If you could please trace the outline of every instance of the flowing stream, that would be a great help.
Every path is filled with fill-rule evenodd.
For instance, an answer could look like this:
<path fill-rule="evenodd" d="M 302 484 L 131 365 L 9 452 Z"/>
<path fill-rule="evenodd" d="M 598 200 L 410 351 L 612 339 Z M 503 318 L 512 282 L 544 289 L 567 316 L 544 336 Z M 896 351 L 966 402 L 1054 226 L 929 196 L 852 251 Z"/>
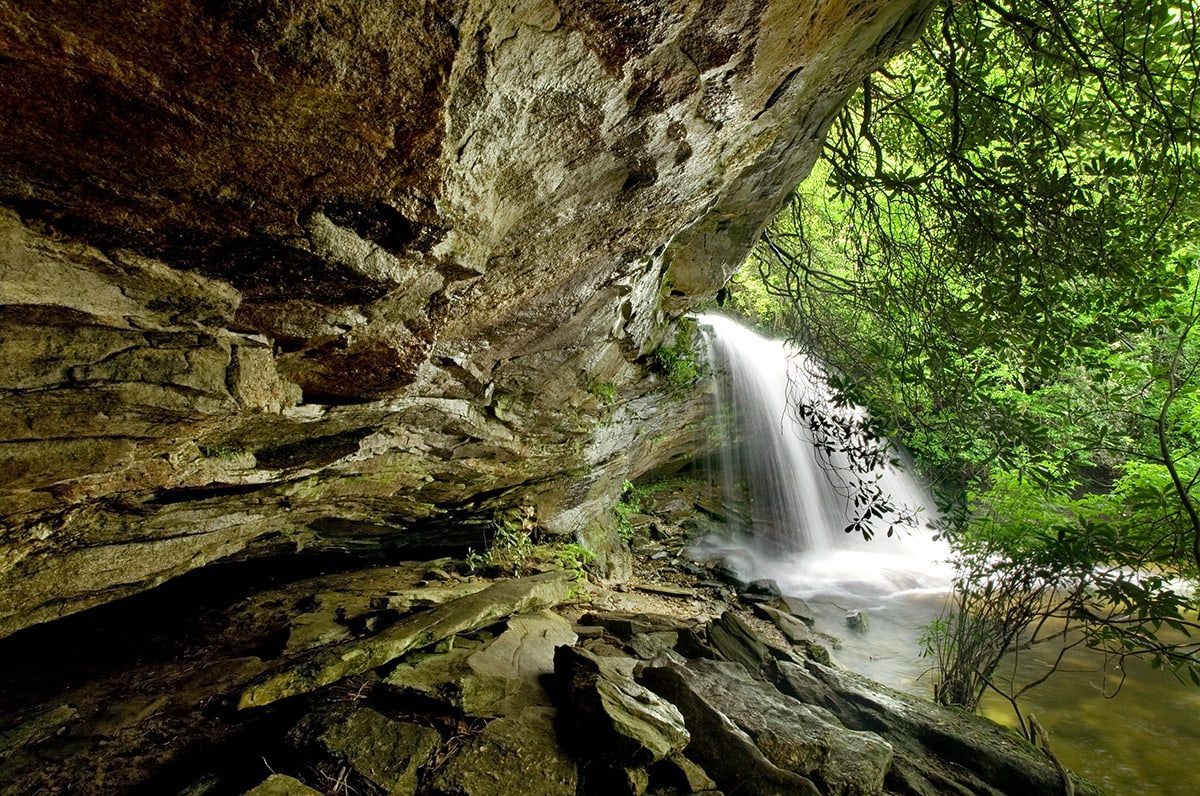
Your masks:
<path fill-rule="evenodd" d="M 703 315 L 698 318 L 719 383 L 714 410 L 727 439 L 711 469 L 712 484 L 726 510 L 729 534 L 699 541 L 699 555 L 722 557 L 746 578 L 773 578 L 786 594 L 805 598 L 816 616 L 817 629 L 842 639 L 834 654 L 841 663 L 888 686 L 923 696 L 932 694 L 931 662 L 919 656 L 921 629 L 942 611 L 952 576 L 948 546 L 936 540 L 929 524 L 935 516 L 932 498 L 906 470 L 887 465 L 856 474 L 830 442 L 832 429 L 844 429 L 862 410 L 835 405 L 819 365 L 779 341 L 767 339 L 721 315 Z M 1116 672 L 1094 653 L 1079 651 L 1048 681 L 1022 699 L 1023 710 L 1034 713 L 1051 734 L 1054 751 L 1066 765 L 1116 796 L 1182 796 L 1200 793 L 1200 690 L 1135 662 Z M 1045 669 L 1055 650 L 1027 651 L 1006 662 L 999 674 L 1010 673 L 1024 683 Z M 877 530 L 871 540 L 845 531 L 872 501 L 881 497 L 894 509 L 873 520 Z M 1015 725 L 1010 706 L 999 698 L 985 699 L 984 712 L 998 722 Z M 847 616 L 866 616 L 865 626 L 853 630 Z M 889 537 L 887 530 L 897 516 L 908 517 Z"/>

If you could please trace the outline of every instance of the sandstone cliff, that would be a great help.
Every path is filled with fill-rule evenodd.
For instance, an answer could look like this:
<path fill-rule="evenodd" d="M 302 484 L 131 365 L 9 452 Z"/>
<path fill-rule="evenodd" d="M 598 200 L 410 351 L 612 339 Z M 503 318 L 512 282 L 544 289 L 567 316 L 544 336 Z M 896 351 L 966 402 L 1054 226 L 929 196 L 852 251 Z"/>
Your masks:
<path fill-rule="evenodd" d="M 379 556 L 407 547 L 478 543 L 497 512 L 519 510 L 545 530 L 606 548 L 606 516 L 623 480 L 673 457 L 696 419 L 687 401 L 662 400 L 669 387 L 653 352 L 674 342 L 673 319 L 714 295 L 812 161 L 834 112 L 862 78 L 917 35 L 928 0 L 516 0 L 406 0 L 180 0 L 176 2 L 0 0 L 0 480 L 0 634 L 138 591 L 215 560 L 324 549 Z"/>

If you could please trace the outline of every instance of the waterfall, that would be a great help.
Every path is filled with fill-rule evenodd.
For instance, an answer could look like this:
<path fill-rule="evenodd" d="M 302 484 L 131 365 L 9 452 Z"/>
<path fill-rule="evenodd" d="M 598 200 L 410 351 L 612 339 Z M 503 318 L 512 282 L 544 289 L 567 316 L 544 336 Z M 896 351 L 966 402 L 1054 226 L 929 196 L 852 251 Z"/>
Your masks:
<path fill-rule="evenodd" d="M 743 579 L 772 578 L 786 595 L 803 598 L 820 637 L 840 664 L 886 685 L 924 697 L 930 696 L 929 660 L 919 656 L 922 630 L 941 613 L 953 577 L 948 546 L 934 538 L 932 500 L 907 469 L 886 467 L 855 474 L 844 459 L 819 452 L 821 415 L 847 420 L 863 417 L 860 410 L 834 403 L 818 363 L 721 315 L 698 317 L 718 384 L 711 413 L 723 437 L 710 469 L 712 486 L 719 494 L 711 509 L 725 521 L 706 524 L 712 531 L 694 542 L 690 552 L 696 561 L 722 561 Z M 1006 669 L 1028 683 L 1066 661 L 1049 688 L 1037 688 L 1021 700 L 1047 721 L 1066 762 L 1116 792 L 1195 793 L 1194 783 L 1180 776 L 1169 751 L 1196 745 L 1198 690 L 1137 661 L 1123 661 L 1114 667 L 1081 646 L 1060 662 L 1052 645 L 1025 647 L 1005 662 Z M 864 481 L 899 506 L 925 509 L 911 527 L 889 538 L 882 520 L 872 541 L 844 531 L 858 509 L 852 500 Z M 986 715 L 1012 725 L 1010 706 L 994 695 L 983 703 Z M 1115 679 L 1122 684 L 1116 700 L 1108 692 Z M 849 624 L 849 617 L 866 615 L 868 622 Z"/>
<path fill-rule="evenodd" d="M 888 443 L 862 434 L 864 410 L 837 403 L 820 364 L 781 341 L 767 338 L 727 317 L 709 314 L 697 318 L 707 341 L 710 362 L 720 381 L 713 413 L 725 437 L 712 480 L 729 508 L 735 529 L 745 534 L 763 554 L 818 553 L 855 546 L 854 537 L 877 534 L 886 537 L 907 531 L 926 533 L 935 514 L 932 499 L 910 473 L 889 463 Z M 851 466 L 845 449 L 881 460 L 874 466 Z"/>
<path fill-rule="evenodd" d="M 702 539 L 693 550 L 697 556 L 719 557 L 747 578 L 773 578 L 788 593 L 828 607 L 835 619 L 843 609 L 864 608 L 893 622 L 897 632 L 895 639 L 882 639 L 884 621 L 872 625 L 870 656 L 894 642 L 897 658 L 912 658 L 917 628 L 937 612 L 929 604 L 945 595 L 951 576 L 948 546 L 937 540 L 931 524 L 937 517 L 933 499 L 908 469 L 884 461 L 873 467 L 851 467 L 842 449 L 886 451 L 888 444 L 854 432 L 865 418 L 864 410 L 837 401 L 820 364 L 780 341 L 768 339 L 726 317 L 712 314 L 697 317 L 718 383 L 712 414 L 724 438 L 710 470 L 710 481 L 724 510 L 727 532 Z M 890 508 L 856 525 L 873 506 Z M 874 533 L 868 541 L 860 531 L 864 524 Z"/>

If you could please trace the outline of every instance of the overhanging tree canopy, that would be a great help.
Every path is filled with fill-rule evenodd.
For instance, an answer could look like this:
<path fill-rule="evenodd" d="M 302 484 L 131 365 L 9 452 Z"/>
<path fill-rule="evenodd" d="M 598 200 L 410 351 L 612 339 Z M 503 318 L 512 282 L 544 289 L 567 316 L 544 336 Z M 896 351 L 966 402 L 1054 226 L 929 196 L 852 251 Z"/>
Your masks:
<path fill-rule="evenodd" d="M 1200 243 L 1200 63 L 1198 11 L 1189 0 L 1134 3 L 1126 0 L 946 0 L 916 48 L 870 79 L 835 123 L 815 178 L 798 190 L 757 251 L 758 285 L 787 306 L 771 308 L 800 342 L 832 364 L 837 388 L 870 407 L 880 432 L 900 435 L 930 470 L 952 484 L 966 566 L 987 569 L 1037 559 L 1042 572 L 1113 572 L 1086 585 L 1061 612 L 1082 621 L 1089 642 L 1123 654 L 1135 649 L 1184 666 L 1195 664 L 1195 643 L 1158 643 L 1156 621 L 1180 623 L 1186 603 L 1170 598 L 1166 582 L 1125 579 L 1123 567 L 1195 573 L 1200 565 L 1200 518 L 1192 492 L 1200 475 L 1200 346 L 1197 336 Z M 960 605 L 962 618 L 985 615 L 968 595 Z M 977 572 L 963 580 L 964 592 L 995 579 Z M 1127 613 L 1151 620 L 1123 624 L 1111 620 Z M 965 687 L 978 695 L 991 672 Z M 754 290 L 745 286 L 740 301 L 750 306 Z"/>

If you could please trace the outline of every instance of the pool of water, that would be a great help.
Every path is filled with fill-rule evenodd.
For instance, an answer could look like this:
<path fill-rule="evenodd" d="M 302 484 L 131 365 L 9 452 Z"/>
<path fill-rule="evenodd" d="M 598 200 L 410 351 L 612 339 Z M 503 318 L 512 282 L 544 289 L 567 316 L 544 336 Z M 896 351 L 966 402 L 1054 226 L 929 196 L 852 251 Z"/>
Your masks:
<path fill-rule="evenodd" d="M 1063 668 L 1021 700 L 1024 711 L 1034 713 L 1050 734 L 1053 750 L 1068 767 L 1103 787 L 1112 796 L 1193 796 L 1200 793 L 1200 769 L 1195 762 L 1200 750 L 1200 688 L 1180 681 L 1167 671 L 1153 670 L 1143 661 L 1127 660 L 1122 667 L 1107 665 L 1098 653 L 1080 649 L 1067 656 Z M 1006 662 L 1018 682 L 1027 682 L 1046 670 L 1050 654 L 1048 650 L 1023 652 L 1019 659 Z M 1001 723 L 1016 726 L 1011 706 L 993 694 L 984 700 L 984 714 Z"/>
<path fill-rule="evenodd" d="M 1106 664 L 1098 652 L 1075 650 L 1064 661 L 1058 672 L 1020 700 L 1023 711 L 1034 713 L 1050 735 L 1053 750 L 1067 767 L 1104 788 L 1112 796 L 1194 796 L 1200 792 L 1200 689 L 1138 661 L 1127 661 L 1123 669 Z M 947 593 L 948 569 L 925 556 L 868 552 L 861 549 L 754 564 L 754 576 L 775 578 L 786 593 L 806 598 L 816 617 L 817 629 L 840 638 L 843 647 L 832 653 L 844 665 L 893 688 L 927 698 L 933 694 L 929 660 L 919 656 L 921 629 L 941 611 Z M 1047 646 L 1007 660 L 999 672 L 1026 683 L 1043 673 L 1058 651 Z M 1008 702 L 992 694 L 984 701 L 983 712 L 995 721 L 1014 727 L 1018 724 Z M 869 620 L 865 632 L 855 632 L 846 624 L 846 612 L 863 608 Z"/>

